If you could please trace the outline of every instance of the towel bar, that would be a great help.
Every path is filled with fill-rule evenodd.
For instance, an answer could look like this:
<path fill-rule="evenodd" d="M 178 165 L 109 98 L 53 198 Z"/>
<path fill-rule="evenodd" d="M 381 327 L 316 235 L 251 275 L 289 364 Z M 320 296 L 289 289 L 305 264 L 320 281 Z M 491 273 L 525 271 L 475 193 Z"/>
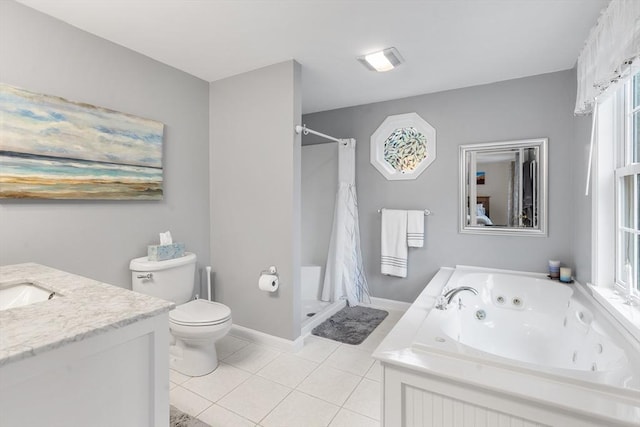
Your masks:
<path fill-rule="evenodd" d="M 427 216 L 431 215 L 433 213 L 428 209 L 424 209 L 424 215 Z M 380 213 L 382 212 L 382 209 L 378 209 L 377 212 Z"/>

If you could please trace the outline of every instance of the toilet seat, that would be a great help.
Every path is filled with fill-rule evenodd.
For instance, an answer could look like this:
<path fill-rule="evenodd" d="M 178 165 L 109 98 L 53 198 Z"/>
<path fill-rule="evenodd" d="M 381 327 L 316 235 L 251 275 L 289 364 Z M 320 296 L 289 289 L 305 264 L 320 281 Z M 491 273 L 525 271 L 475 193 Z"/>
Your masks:
<path fill-rule="evenodd" d="M 170 322 L 177 325 L 188 326 L 212 326 L 227 322 L 231 317 L 231 310 L 227 306 L 223 304 L 202 299 L 196 299 L 183 304 L 179 305 L 169 313 Z"/>

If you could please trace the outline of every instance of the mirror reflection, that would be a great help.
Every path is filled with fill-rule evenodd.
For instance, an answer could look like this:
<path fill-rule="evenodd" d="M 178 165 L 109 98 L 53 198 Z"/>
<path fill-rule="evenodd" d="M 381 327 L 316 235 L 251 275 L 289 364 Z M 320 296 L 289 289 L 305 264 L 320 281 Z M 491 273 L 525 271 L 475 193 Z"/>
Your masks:
<path fill-rule="evenodd" d="M 460 232 L 474 233 L 546 235 L 546 147 L 547 139 L 542 138 L 528 140 L 464 145 L 460 146 Z"/>

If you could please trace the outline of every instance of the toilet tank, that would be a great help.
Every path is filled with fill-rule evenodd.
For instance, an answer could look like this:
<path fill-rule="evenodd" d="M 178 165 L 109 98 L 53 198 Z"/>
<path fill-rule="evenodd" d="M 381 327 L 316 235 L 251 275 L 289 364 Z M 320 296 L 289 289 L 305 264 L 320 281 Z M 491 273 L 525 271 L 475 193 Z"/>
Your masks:
<path fill-rule="evenodd" d="M 184 256 L 179 258 L 161 261 L 149 261 L 147 257 L 142 257 L 131 260 L 130 264 L 130 268 L 132 275 L 132 287 L 133 291 L 181 304 L 190 300 L 194 290 L 194 279 L 196 264 L 196 254 L 186 252 Z"/>

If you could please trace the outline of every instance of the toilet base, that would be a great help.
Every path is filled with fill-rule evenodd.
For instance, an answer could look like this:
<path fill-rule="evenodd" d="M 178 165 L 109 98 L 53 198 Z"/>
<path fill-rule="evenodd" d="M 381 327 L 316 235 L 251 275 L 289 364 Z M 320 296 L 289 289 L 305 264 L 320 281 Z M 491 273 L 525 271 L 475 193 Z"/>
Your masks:
<path fill-rule="evenodd" d="M 218 359 L 214 341 L 212 338 L 205 343 L 201 340 L 197 341 L 198 345 L 194 346 L 180 339 L 176 339 L 175 345 L 171 345 L 169 353 L 170 359 L 170 368 L 178 372 L 191 377 L 204 376 L 214 371 L 218 365 Z"/>

